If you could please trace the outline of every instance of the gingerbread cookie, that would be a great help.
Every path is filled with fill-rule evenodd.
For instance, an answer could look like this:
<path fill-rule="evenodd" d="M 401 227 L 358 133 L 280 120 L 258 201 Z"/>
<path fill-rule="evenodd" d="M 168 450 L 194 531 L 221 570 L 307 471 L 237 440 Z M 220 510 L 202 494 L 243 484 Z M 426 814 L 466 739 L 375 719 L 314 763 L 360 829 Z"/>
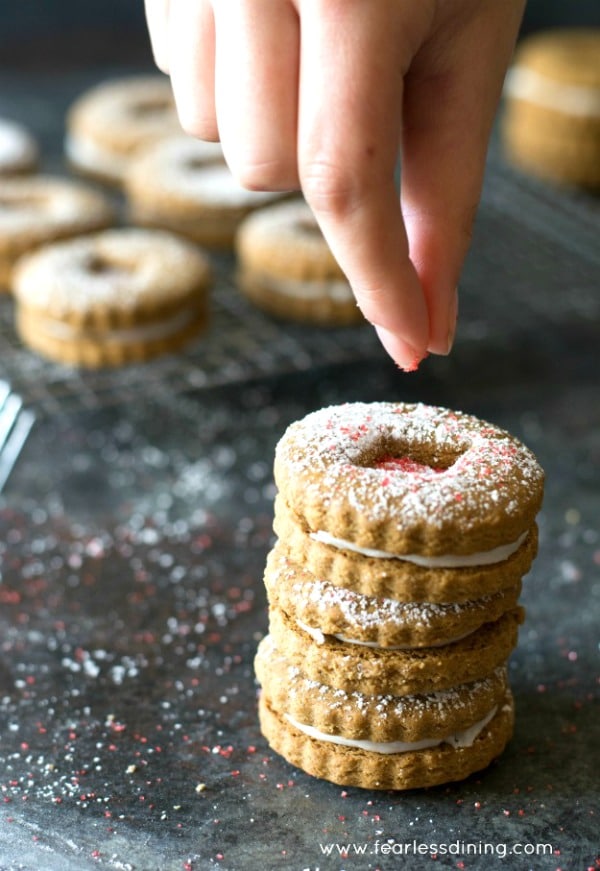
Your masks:
<path fill-rule="evenodd" d="M 475 772 L 487 767 L 504 749 L 512 734 L 514 719 L 514 706 L 512 696 L 509 689 L 501 704 L 497 706 L 483 719 L 441 739 L 430 739 L 423 742 L 377 742 L 349 739 L 309 727 L 275 711 L 264 694 L 260 697 L 259 710 L 261 730 L 271 746 L 288 761 L 308 773 L 340 785 L 382 790 L 386 789 L 403 790 L 427 787 L 463 779 Z"/>
<path fill-rule="evenodd" d="M 524 613 L 518 602 L 522 574 L 528 570 L 538 545 L 535 517 L 542 500 L 543 473 L 530 451 L 505 430 L 465 414 L 419 404 L 389 403 L 354 403 L 320 410 L 291 425 L 277 445 L 275 461 L 277 541 L 266 562 L 265 581 L 270 606 L 269 633 L 259 646 L 255 669 L 262 688 L 259 711 L 261 728 L 271 747 L 310 774 L 341 784 L 377 788 L 411 789 L 459 779 L 488 765 L 503 749 L 513 730 L 514 709 L 506 678 L 506 662 L 515 645 Z"/>
<path fill-rule="evenodd" d="M 68 112 L 65 150 L 68 161 L 72 168 L 83 174 L 107 183 L 120 185 L 133 158 L 141 148 L 168 136 L 181 132 L 169 78 L 159 75 L 145 75 L 105 81 L 93 87 L 78 98 Z"/>
<path fill-rule="evenodd" d="M 238 282 L 240 289 L 258 306 L 273 315 L 291 320 L 326 326 L 337 326 L 363 322 L 363 317 L 348 282 L 333 256 L 308 205 L 302 200 L 294 200 L 267 208 L 245 220 L 240 228 L 236 242 L 239 265 Z"/>
<path fill-rule="evenodd" d="M 192 244 L 164 232 L 134 229 L 120 229 L 48 246 L 22 259 L 15 270 L 14 283 L 17 329 L 25 344 L 48 358 L 69 364 L 89 367 L 112 366 L 141 361 L 180 348 L 204 327 L 207 319 L 207 290 L 211 274 L 208 261 Z"/>
<path fill-rule="evenodd" d="M 538 33 L 524 40 L 519 46 L 505 85 L 505 108 L 502 127 L 505 150 L 509 159 L 524 170 L 547 179 L 595 189 L 600 188 L 600 29 L 557 30 Z"/>
<path fill-rule="evenodd" d="M 517 584 L 494 594 L 461 603 L 451 600 L 444 603 L 421 601 L 401 601 L 397 599 L 364 595 L 354 589 L 335 585 L 326 580 L 319 580 L 307 570 L 306 564 L 296 564 L 285 555 L 285 548 L 281 538 L 268 556 L 264 579 L 270 605 L 284 612 L 299 626 L 317 638 L 330 635 L 339 641 L 389 649 L 435 647 L 446 645 L 467 637 L 486 623 L 493 623 L 506 612 L 516 607 L 521 589 L 520 578 Z"/>
<path fill-rule="evenodd" d="M 169 229 L 211 248 L 231 249 L 239 223 L 251 212 L 281 197 L 280 193 L 251 191 L 240 186 L 224 162 L 220 145 L 198 141 L 185 136 L 161 142 L 146 150 L 126 174 L 125 184 L 131 218 L 138 224 Z"/>
<path fill-rule="evenodd" d="M 37 167 L 39 152 L 38 145 L 28 130 L 18 123 L 4 118 L 0 118 L 0 177 L 32 173 Z"/>
<path fill-rule="evenodd" d="M 0 179 L 0 288 L 8 290 L 12 269 L 19 257 L 46 243 L 95 231 L 108 227 L 114 222 L 114 209 L 103 195 L 81 184 L 60 178 L 47 176 L 32 176 L 30 177 Z"/>
<path fill-rule="evenodd" d="M 269 619 L 269 632 L 274 644 L 291 663 L 301 668 L 310 679 L 347 692 L 386 693 L 401 695 L 445 690 L 459 684 L 481 679 L 506 661 L 517 643 L 519 626 L 524 616 L 523 608 L 518 607 L 504 614 L 495 622 L 483 625 L 463 639 L 440 646 L 425 648 L 407 648 L 371 647 L 337 639 L 305 625 L 301 626 L 280 609 L 271 609 Z"/>

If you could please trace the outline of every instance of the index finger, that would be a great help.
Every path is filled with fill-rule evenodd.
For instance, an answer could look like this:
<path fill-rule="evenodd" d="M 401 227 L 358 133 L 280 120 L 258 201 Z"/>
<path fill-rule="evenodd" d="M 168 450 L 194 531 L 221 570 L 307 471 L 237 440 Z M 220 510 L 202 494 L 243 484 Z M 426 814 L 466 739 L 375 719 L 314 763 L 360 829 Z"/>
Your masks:
<path fill-rule="evenodd" d="M 429 336 L 429 319 L 423 291 L 409 255 L 408 242 L 393 178 L 400 140 L 403 84 L 399 54 L 409 51 L 410 34 L 398 27 L 387 5 L 358 1 L 314 0 L 301 4 L 301 43 L 298 150 L 299 170 L 303 191 L 342 270 L 346 274 L 365 317 L 374 324 L 387 351 L 404 370 L 413 370 L 425 355 Z"/>

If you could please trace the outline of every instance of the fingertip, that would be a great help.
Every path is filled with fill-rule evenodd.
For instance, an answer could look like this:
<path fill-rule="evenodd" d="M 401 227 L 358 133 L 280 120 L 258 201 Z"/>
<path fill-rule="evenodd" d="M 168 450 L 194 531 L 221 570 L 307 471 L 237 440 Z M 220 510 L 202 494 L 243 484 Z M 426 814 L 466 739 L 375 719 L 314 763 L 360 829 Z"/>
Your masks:
<path fill-rule="evenodd" d="M 385 349 L 400 369 L 407 373 L 416 371 L 422 361 L 427 355 L 427 350 L 423 348 L 419 350 L 402 338 L 389 330 L 383 327 L 375 325 L 375 330 L 381 342 Z"/>

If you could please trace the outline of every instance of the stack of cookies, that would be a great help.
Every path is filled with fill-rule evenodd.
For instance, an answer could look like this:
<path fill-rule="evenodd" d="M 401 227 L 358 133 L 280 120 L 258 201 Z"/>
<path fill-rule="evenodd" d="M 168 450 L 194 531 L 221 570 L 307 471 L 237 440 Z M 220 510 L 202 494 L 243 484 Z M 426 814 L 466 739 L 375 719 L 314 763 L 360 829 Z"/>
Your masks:
<path fill-rule="evenodd" d="M 487 766 L 502 751 L 513 731 L 514 710 L 505 663 L 516 643 L 523 612 L 518 603 L 522 576 L 528 571 L 537 548 L 536 516 L 542 500 L 543 472 L 530 451 L 507 432 L 468 415 L 434 407 L 397 403 L 354 403 L 322 409 L 291 425 L 277 446 L 275 530 L 279 538 L 268 558 L 265 579 L 270 605 L 270 632 L 259 645 L 255 666 L 261 687 L 260 726 L 272 748 L 310 774 L 341 784 L 381 789 L 410 789 L 461 779 Z"/>

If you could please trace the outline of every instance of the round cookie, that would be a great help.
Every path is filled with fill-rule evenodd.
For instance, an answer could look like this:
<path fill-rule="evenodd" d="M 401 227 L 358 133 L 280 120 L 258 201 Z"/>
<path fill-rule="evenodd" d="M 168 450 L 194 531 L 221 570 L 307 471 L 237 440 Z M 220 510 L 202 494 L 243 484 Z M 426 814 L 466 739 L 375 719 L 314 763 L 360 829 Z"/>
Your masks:
<path fill-rule="evenodd" d="M 118 229 L 48 246 L 22 259 L 15 270 L 14 279 L 17 329 L 24 343 L 44 356 L 60 362 L 87 367 L 112 366 L 141 361 L 180 348 L 204 327 L 207 319 L 207 290 L 210 279 L 210 268 L 207 258 L 192 244 L 165 232 L 135 229 Z"/>
<path fill-rule="evenodd" d="M 437 746 L 415 750 L 389 752 L 390 748 L 354 743 L 349 746 L 339 743 L 339 737 L 320 732 L 309 734 L 304 725 L 291 721 L 272 707 L 264 694 L 260 696 L 259 713 L 261 729 L 271 747 L 289 762 L 312 775 L 340 785 L 361 787 L 371 789 L 389 789 L 402 790 L 427 787 L 463 779 L 473 773 L 487 767 L 503 750 L 512 735 L 514 720 L 514 705 L 511 693 L 507 690 L 505 697 L 489 721 L 481 723 L 463 733 L 456 733 Z"/>
<path fill-rule="evenodd" d="M 207 143 L 184 137 L 158 143 L 145 151 L 128 172 L 125 183 L 131 219 L 138 224 L 169 229 L 209 248 L 231 249 L 239 223 L 251 212 L 281 197 L 281 193 L 248 190 L 240 186 L 224 162 L 220 146 L 214 143 Z"/>
<path fill-rule="evenodd" d="M 39 154 L 38 146 L 33 137 L 25 127 L 11 120 L 0 118 L 0 178 L 7 176 L 26 174 L 33 172 L 37 166 Z"/>
<path fill-rule="evenodd" d="M 508 159 L 527 172 L 551 180 L 594 189 L 600 188 L 600 28 L 566 30 L 560 29 L 538 33 L 523 40 L 518 47 L 513 65 L 508 74 L 505 85 L 505 109 L 502 122 L 503 141 Z"/>
<path fill-rule="evenodd" d="M 443 738 L 484 719 L 495 706 L 500 704 L 508 688 L 506 668 L 501 666 L 479 680 L 455 686 L 443 691 L 399 696 L 383 693 L 370 694 L 359 691 L 348 692 L 318 682 L 307 677 L 302 668 L 293 664 L 274 647 L 271 637 L 267 636 L 259 645 L 255 661 L 255 674 L 264 694 L 273 708 L 286 716 L 326 733 L 343 735 L 347 738 L 380 742 L 404 741 L 411 742 Z"/>
<path fill-rule="evenodd" d="M 334 639 L 370 647 L 405 648 L 440 647 L 466 637 L 487 623 L 497 620 L 507 611 L 516 607 L 521 589 L 521 582 L 500 592 L 460 604 L 453 601 L 439 604 L 427 602 L 402 602 L 392 598 L 368 596 L 318 579 L 303 567 L 286 557 L 284 549 L 279 541 L 268 556 L 264 579 L 270 605 L 284 611 L 293 621 L 315 637 L 332 635 Z"/>
<path fill-rule="evenodd" d="M 111 225 L 115 217 L 113 208 L 103 195 L 81 184 L 60 177 L 40 176 L 0 179 L 0 288 L 8 289 L 12 270 L 19 257 L 46 243 L 103 229 Z"/>
<path fill-rule="evenodd" d="M 524 611 L 518 607 L 507 612 L 493 623 L 485 624 L 463 639 L 440 647 L 401 649 L 372 648 L 340 641 L 330 636 L 323 636 L 312 633 L 301 627 L 280 609 L 272 608 L 269 614 L 269 632 L 278 651 L 311 680 L 349 693 L 407 695 L 445 690 L 457 685 L 481 679 L 505 662 L 517 643 L 519 624 L 523 621 Z"/>
<path fill-rule="evenodd" d="M 169 78 L 159 75 L 147 75 L 104 81 L 84 93 L 74 102 L 67 115 L 67 134 L 65 140 L 65 151 L 70 166 L 78 172 L 107 183 L 120 185 L 130 164 L 140 148 L 181 131 Z"/>
<path fill-rule="evenodd" d="M 538 548 L 538 530 L 535 522 L 518 548 L 506 558 L 498 562 L 480 565 L 453 566 L 420 565 L 397 556 L 367 556 L 336 544 L 326 543 L 318 539 L 304 520 L 292 512 L 279 493 L 275 501 L 274 529 L 279 537 L 278 546 L 294 564 L 300 564 L 313 575 L 326 580 L 337 587 L 347 588 L 367 596 L 387 597 L 398 601 L 442 604 L 450 602 L 459 604 L 513 590 L 529 570 Z"/>
<path fill-rule="evenodd" d="M 330 546 L 381 559 L 397 558 L 430 568 L 456 568 L 500 563 L 517 551 L 527 539 L 542 501 L 543 472 L 532 453 L 512 435 L 496 426 L 466 414 L 420 404 L 380 403 L 349 403 L 319 410 L 290 425 L 276 447 L 274 470 L 275 480 L 283 499 L 317 539 Z"/>
<path fill-rule="evenodd" d="M 290 320 L 325 326 L 337 326 L 365 322 L 351 288 L 330 250 L 308 205 L 302 200 L 294 200 L 270 207 L 246 219 L 241 226 L 236 241 L 236 247 L 239 264 L 238 283 L 242 292 L 258 306 L 273 315 Z"/>

